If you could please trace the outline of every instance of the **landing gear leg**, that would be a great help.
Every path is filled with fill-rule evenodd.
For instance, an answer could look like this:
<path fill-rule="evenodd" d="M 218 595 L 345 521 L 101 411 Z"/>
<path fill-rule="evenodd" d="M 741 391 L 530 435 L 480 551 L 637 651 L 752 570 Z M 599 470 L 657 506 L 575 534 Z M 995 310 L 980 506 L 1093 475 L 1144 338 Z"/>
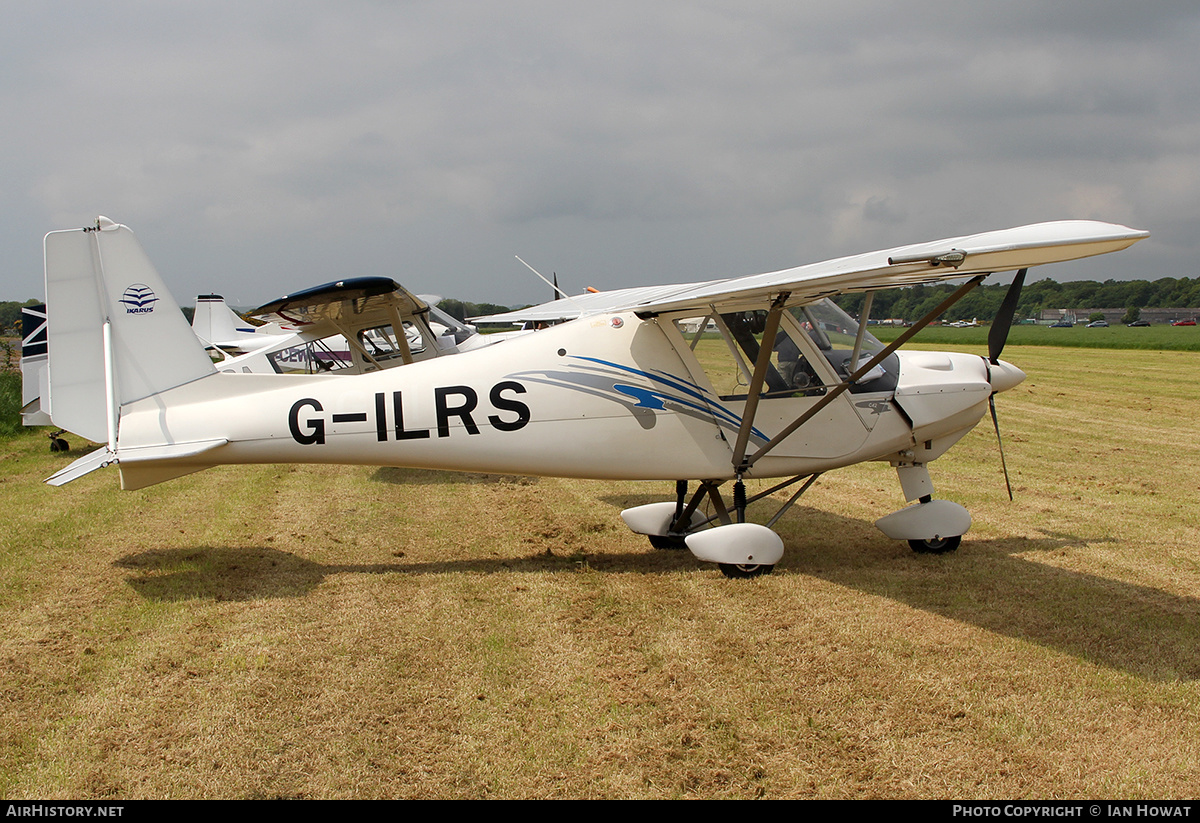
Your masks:
<path fill-rule="evenodd" d="M 907 541 L 914 552 L 921 554 L 945 554 L 955 551 L 960 545 L 962 536 L 971 526 L 970 514 L 960 505 L 950 501 L 932 499 L 933 485 L 925 465 L 898 465 L 897 470 L 907 500 L 917 499 L 917 503 L 876 521 L 876 526 L 889 537 Z"/>
<path fill-rule="evenodd" d="M 684 510 L 686 506 L 686 498 L 688 490 L 688 480 L 676 480 L 676 505 L 674 522 L 677 524 L 683 521 Z"/>
<path fill-rule="evenodd" d="M 48 435 L 50 439 L 50 452 L 66 452 L 70 450 L 70 443 L 61 437 L 66 431 L 61 429 Z"/>
<path fill-rule="evenodd" d="M 688 548 L 698 560 L 716 563 L 726 577 L 750 578 L 771 573 L 784 551 L 782 539 L 770 529 L 817 479 L 819 474 L 794 476 L 748 498 L 740 477 L 735 486 L 732 506 L 727 507 L 720 492 L 722 480 L 702 480 L 688 501 L 688 482 L 676 481 L 676 501 L 649 504 L 622 511 L 622 518 L 635 533 L 646 535 L 655 548 Z M 783 504 L 765 526 L 746 522 L 746 506 L 800 481 L 804 481 L 787 502 Z M 714 514 L 706 518 L 697 508 L 708 498 Z M 715 521 L 719 524 L 711 528 L 703 528 Z"/>
<path fill-rule="evenodd" d="M 691 502 L 687 500 L 689 485 L 687 480 L 676 480 L 676 497 L 665 534 L 647 533 L 648 540 L 655 549 L 678 550 L 686 549 L 685 534 L 693 527 L 694 515 L 707 492 L 707 487 L 703 482 Z M 650 528 L 661 529 L 661 526 L 653 526 L 645 523 L 648 532 Z M 668 504 L 650 504 L 654 507 Z"/>

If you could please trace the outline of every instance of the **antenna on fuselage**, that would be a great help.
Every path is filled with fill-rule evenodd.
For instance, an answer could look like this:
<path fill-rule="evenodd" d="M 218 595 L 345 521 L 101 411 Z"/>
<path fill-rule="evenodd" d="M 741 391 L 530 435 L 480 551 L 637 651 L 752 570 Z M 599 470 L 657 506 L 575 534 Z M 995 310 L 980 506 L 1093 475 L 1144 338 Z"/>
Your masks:
<path fill-rule="evenodd" d="M 553 289 L 556 295 L 555 299 L 564 298 L 573 305 L 580 311 L 581 315 L 586 313 L 584 309 L 559 287 L 557 283 L 556 272 L 554 283 L 547 279 L 518 255 L 514 255 L 516 259 L 525 266 L 547 285 Z"/>

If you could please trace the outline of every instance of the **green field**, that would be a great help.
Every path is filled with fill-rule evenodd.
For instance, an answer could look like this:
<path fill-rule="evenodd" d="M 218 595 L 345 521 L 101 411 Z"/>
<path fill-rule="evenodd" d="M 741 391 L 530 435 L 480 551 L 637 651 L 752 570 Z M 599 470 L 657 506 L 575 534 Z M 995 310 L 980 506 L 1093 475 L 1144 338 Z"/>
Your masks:
<path fill-rule="evenodd" d="M 0 371 L 0 438 L 10 437 L 21 432 L 22 428 L 20 415 L 21 399 L 21 382 L 20 373 L 13 371 Z"/>
<path fill-rule="evenodd" d="M 223 467 L 136 492 L 121 492 L 112 468 L 54 490 L 39 481 L 77 455 L 50 454 L 40 431 L 0 440 L 0 797 L 11 799 L 455 797 L 756 798 L 1191 798 L 1200 784 L 1200 444 L 1198 354 L 1182 351 L 1098 350 L 1010 345 L 1004 356 L 1028 372 L 1028 381 L 997 398 L 1016 501 L 1007 501 L 991 427 L 984 423 L 931 469 L 938 495 L 968 506 L 975 526 L 952 556 L 918 555 L 875 530 L 872 521 L 904 504 L 893 470 L 870 464 L 826 475 L 778 525 L 788 550 L 773 576 L 731 581 L 685 552 L 655 551 L 619 523 L 621 508 L 670 497 L 669 484 L 592 482 L 358 467 Z"/>
<path fill-rule="evenodd" d="M 1177 351 L 1200 351 L 1200 327 L 1177 327 L 1162 325 L 1134 328 L 1116 325 L 1105 328 L 1087 328 L 1079 324 L 1070 329 L 1031 325 L 1012 326 L 1007 345 L 1022 346 L 1061 346 L 1077 348 L 1094 348 Z M 954 328 L 947 326 L 931 326 L 925 328 L 909 343 L 909 347 L 935 347 L 945 345 L 980 345 L 986 347 L 988 327 Z M 898 327 L 870 326 L 871 333 L 883 342 L 894 340 L 904 330 Z"/>

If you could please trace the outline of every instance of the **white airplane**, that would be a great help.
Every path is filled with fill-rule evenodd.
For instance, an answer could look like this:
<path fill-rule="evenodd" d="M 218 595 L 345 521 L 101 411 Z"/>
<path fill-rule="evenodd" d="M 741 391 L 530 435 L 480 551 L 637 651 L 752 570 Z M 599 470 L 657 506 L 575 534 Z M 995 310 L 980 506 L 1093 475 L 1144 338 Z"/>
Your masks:
<path fill-rule="evenodd" d="M 21 413 L 23 426 L 41 426 L 50 425 L 52 421 L 47 411 L 42 408 L 41 397 L 48 388 L 47 362 L 48 358 L 48 337 L 46 308 L 44 304 L 22 307 L 22 329 L 23 335 L 20 365 L 22 376 L 22 404 Z M 52 438 L 52 448 L 59 450 L 56 438 Z"/>
<path fill-rule="evenodd" d="M 388 277 L 359 277 L 330 283 L 293 293 L 251 311 L 250 315 L 264 325 L 251 326 L 227 306 L 220 295 L 199 295 L 191 326 L 195 334 L 220 361 L 219 370 L 258 373 L 301 374 L 340 370 L 355 373 L 391 368 L 424 359 L 462 352 L 499 342 L 500 337 L 479 335 L 475 328 L 462 323 L 437 307 L 438 297 L 413 294 Z M 403 328 L 404 345 L 399 342 L 393 328 Z"/>
<path fill-rule="evenodd" d="M 194 333 L 210 350 L 215 348 L 225 352 L 244 353 L 261 347 L 268 342 L 264 334 L 278 335 L 287 333 L 281 328 L 251 324 L 227 306 L 221 294 L 197 295 L 191 326 Z"/>
<path fill-rule="evenodd" d="M 902 247 L 762 275 L 582 295 L 521 311 L 521 318 L 553 320 L 574 313 L 577 319 L 461 355 L 414 362 L 405 368 L 350 375 L 225 374 L 214 367 L 130 230 L 103 218 L 90 228 L 51 232 L 45 239 L 49 334 L 49 379 L 55 424 L 106 445 L 47 479 L 54 486 L 116 462 L 124 489 L 138 489 L 222 463 L 341 463 L 623 480 L 675 480 L 676 499 L 623 511 L 625 524 L 658 546 L 685 545 L 698 559 L 717 563 L 728 577 L 747 577 L 769 572 L 784 553 L 783 542 L 770 528 L 822 472 L 869 460 L 894 465 L 906 500 L 917 502 L 876 522 L 881 531 L 924 552 L 954 550 L 972 521 L 959 504 L 934 498 L 928 466 L 982 420 L 993 395 L 1019 384 L 1025 374 L 999 358 L 1027 267 L 1123 250 L 1149 233 L 1093 220 L 1046 223 Z M 991 273 L 1020 269 L 989 334 L 989 356 L 895 350 Z M 864 333 L 872 290 L 952 279 L 967 279 L 952 296 L 886 347 Z M 748 522 L 746 507 L 798 482 L 798 489 L 764 525 Z M 847 291 L 867 292 L 860 327 L 825 298 Z M 768 490 L 747 498 L 743 478 L 784 478 Z M 682 327 L 697 316 L 705 318 L 689 338 Z M 704 334 L 710 318 L 720 334 Z M 732 480 L 728 504 L 720 488 Z M 689 497 L 688 480 L 700 483 Z"/>

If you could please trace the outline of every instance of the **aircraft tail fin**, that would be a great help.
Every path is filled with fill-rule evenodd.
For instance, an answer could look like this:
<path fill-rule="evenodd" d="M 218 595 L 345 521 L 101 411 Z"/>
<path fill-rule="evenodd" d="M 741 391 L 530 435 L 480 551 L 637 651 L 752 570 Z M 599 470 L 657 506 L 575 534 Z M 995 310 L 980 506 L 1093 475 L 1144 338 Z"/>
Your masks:
<path fill-rule="evenodd" d="M 44 304 L 21 307 L 23 337 L 20 364 L 22 379 L 22 404 L 21 413 L 23 426 L 44 426 L 52 423 L 47 407 L 43 407 L 42 398 L 48 395 L 47 378 L 47 337 L 46 308 Z"/>
<path fill-rule="evenodd" d="M 220 294 L 197 295 L 195 310 L 191 325 L 194 332 L 200 339 L 214 345 L 228 344 L 242 336 L 255 333 L 255 329 L 228 306 Z"/>
<path fill-rule="evenodd" d="M 129 228 L 101 217 L 95 227 L 52 232 L 44 240 L 48 338 L 48 395 L 42 401 L 57 426 L 97 442 L 107 442 L 114 448 L 120 406 L 216 372 L 170 293 Z"/>

